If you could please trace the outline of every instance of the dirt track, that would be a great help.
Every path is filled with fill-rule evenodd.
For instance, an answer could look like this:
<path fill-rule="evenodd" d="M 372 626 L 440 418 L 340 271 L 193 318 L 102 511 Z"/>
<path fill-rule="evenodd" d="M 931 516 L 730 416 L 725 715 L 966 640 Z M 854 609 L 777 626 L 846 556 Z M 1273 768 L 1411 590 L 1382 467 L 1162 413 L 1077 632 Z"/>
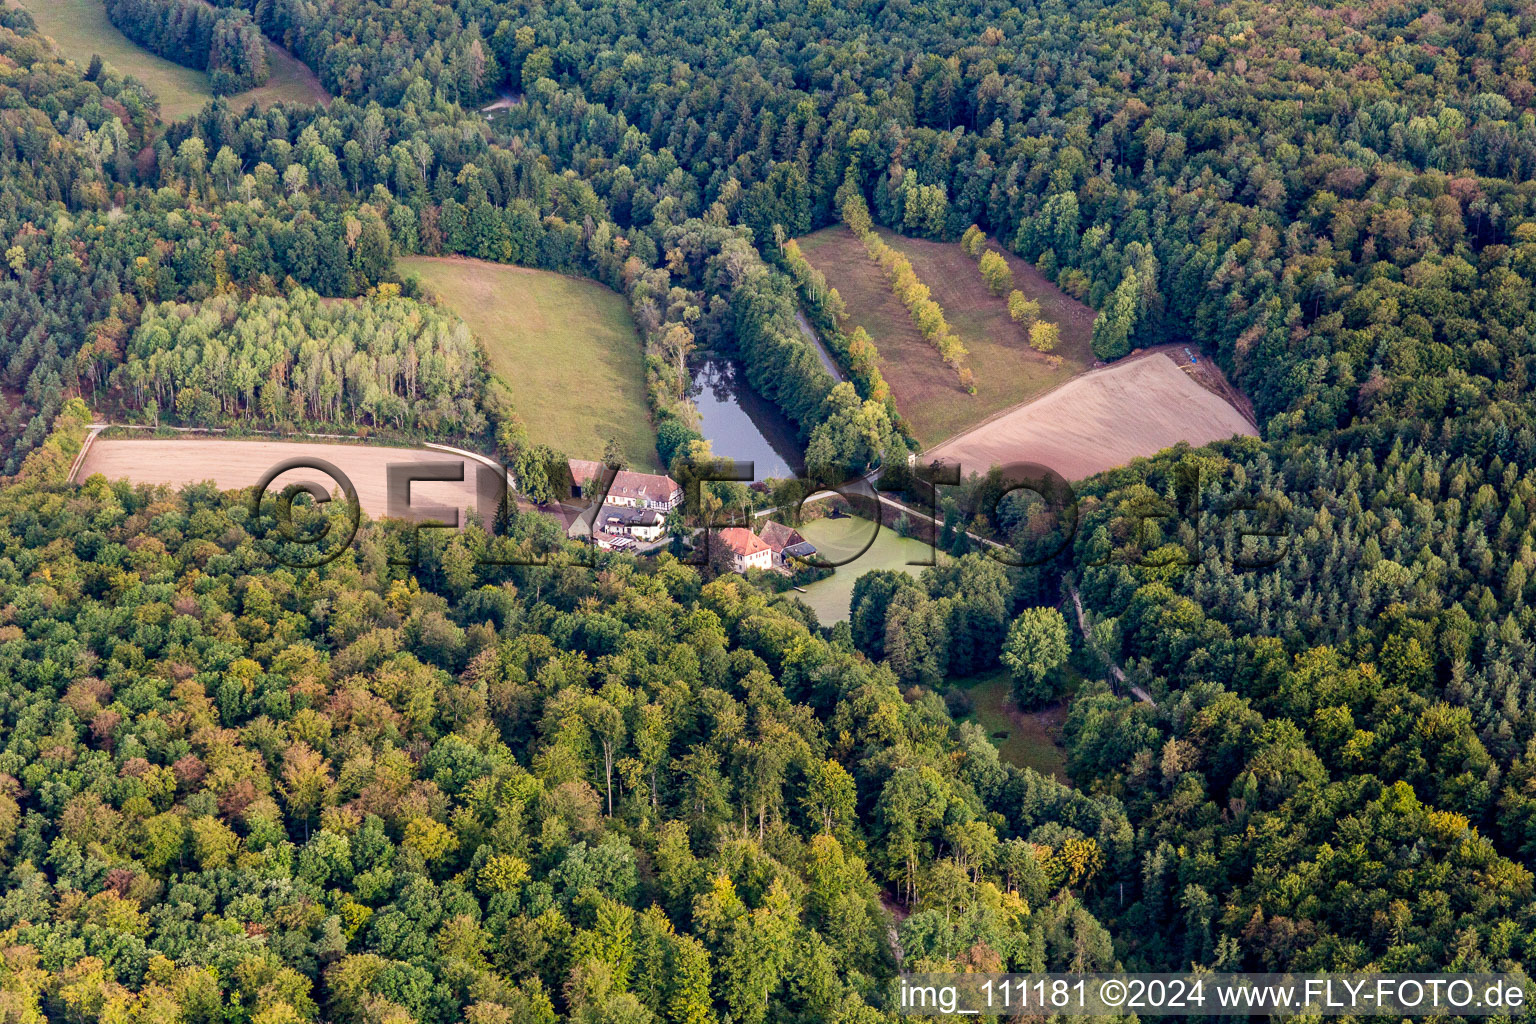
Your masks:
<path fill-rule="evenodd" d="M 285 460 L 300 457 L 324 460 L 336 466 L 353 482 L 361 507 L 373 519 L 387 515 L 387 466 L 397 463 L 426 462 L 464 465 L 464 481 L 414 481 L 410 488 L 410 508 L 416 520 L 435 518 L 427 513 L 432 508 L 464 510 L 472 506 L 488 517 L 495 509 L 484 510 L 476 495 L 478 464 L 455 455 L 428 450 L 340 444 L 195 438 L 173 439 L 96 438 L 75 478 L 81 481 L 98 472 L 111 479 L 127 479 L 136 483 L 165 484 L 177 487 L 210 480 L 221 490 L 248 490 L 267 472 Z M 341 484 L 326 478 L 324 471 L 296 469 L 275 477 L 270 489 L 280 490 L 289 484 L 313 481 L 333 493 Z"/>
<path fill-rule="evenodd" d="M 1036 400 L 995 417 L 923 454 L 923 461 L 959 462 L 963 475 L 984 472 L 992 466 L 1021 462 L 1043 463 L 1073 482 L 1185 441 L 1197 446 L 1236 435 L 1254 436 L 1256 432 L 1245 416 L 1222 398 L 1196 383 L 1167 354 L 1156 352 L 1083 374 Z"/>

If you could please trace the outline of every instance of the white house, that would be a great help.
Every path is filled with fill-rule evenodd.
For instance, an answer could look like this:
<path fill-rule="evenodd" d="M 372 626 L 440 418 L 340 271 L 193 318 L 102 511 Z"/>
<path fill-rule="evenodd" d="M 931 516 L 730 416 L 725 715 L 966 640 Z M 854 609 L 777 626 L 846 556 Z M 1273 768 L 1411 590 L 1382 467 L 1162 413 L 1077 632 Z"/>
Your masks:
<path fill-rule="evenodd" d="M 611 535 L 631 537 L 641 542 L 648 543 L 658 540 L 665 532 L 664 514 L 654 509 L 611 504 L 605 504 L 599 512 L 596 521 L 598 529 Z"/>
<path fill-rule="evenodd" d="M 715 538 L 731 553 L 734 571 L 744 573 L 749 569 L 769 569 L 772 564 L 772 551 L 759 537 L 746 528 L 732 527 L 719 530 Z"/>
<path fill-rule="evenodd" d="M 684 503 L 684 492 L 680 485 L 666 475 L 640 473 L 626 470 L 618 471 L 605 497 L 600 493 L 601 481 L 607 468 L 601 463 L 589 460 L 570 459 L 567 464 L 573 483 L 573 497 L 595 500 L 602 498 L 605 504 L 655 510 L 664 514 Z"/>

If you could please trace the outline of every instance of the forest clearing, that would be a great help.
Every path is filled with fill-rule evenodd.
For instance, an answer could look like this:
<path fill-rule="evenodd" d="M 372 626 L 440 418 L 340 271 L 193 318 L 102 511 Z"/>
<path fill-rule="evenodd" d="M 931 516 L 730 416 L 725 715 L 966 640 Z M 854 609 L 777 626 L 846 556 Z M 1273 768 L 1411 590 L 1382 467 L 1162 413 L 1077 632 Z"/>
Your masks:
<path fill-rule="evenodd" d="M 1065 702 L 1032 711 L 1018 709 L 1012 697 L 1012 679 L 1008 670 L 1000 668 L 967 678 L 951 680 L 948 687 L 964 692 L 971 707 L 960 719 L 976 722 L 985 729 L 1004 760 L 1020 767 L 1027 767 L 1065 783 L 1070 783 L 1066 771 L 1066 752 L 1062 745 L 1062 729 L 1069 708 Z"/>
<path fill-rule="evenodd" d="M 1198 382 L 1168 354 L 1157 350 L 1085 373 L 1038 399 L 1007 412 L 925 452 L 921 459 L 959 464 L 963 476 L 1011 463 L 1030 462 L 1047 466 L 1074 482 L 1183 442 L 1198 446 L 1237 435 L 1258 436 L 1254 427 L 1240 410 Z"/>
<path fill-rule="evenodd" d="M 41 33 L 53 38 L 62 54 L 85 67 L 94 53 L 122 73 L 138 79 L 160 102 L 161 117 L 168 122 L 193 114 L 214 98 L 208 74 L 158 56 L 129 39 L 111 22 L 101 0 L 11 0 L 31 13 Z M 315 73 L 290 54 L 269 41 L 266 52 L 272 75 L 265 85 L 228 97 L 231 108 L 243 109 L 253 101 L 264 109 L 275 103 L 325 103 L 330 99 Z"/>
<path fill-rule="evenodd" d="M 230 97 L 230 104 L 243 106 L 254 101 L 262 110 L 279 103 L 328 105 L 331 98 L 316 74 L 286 50 L 268 40 L 267 58 L 271 71 L 269 80 L 265 84 Z"/>
<path fill-rule="evenodd" d="M 463 463 L 464 481 L 422 481 L 411 484 L 411 506 L 417 510 L 438 507 L 463 511 L 473 506 L 487 519 L 496 509 L 482 509 L 477 498 L 477 469 L 483 464 L 454 454 L 422 448 L 402 448 L 354 444 L 205 438 L 97 438 L 91 445 L 75 477 L 82 482 L 98 472 L 110 480 L 125 479 L 137 484 L 168 485 L 174 489 L 209 480 L 222 492 L 250 489 L 270 470 L 286 460 L 301 457 L 327 461 L 346 474 L 355 488 L 362 511 L 375 520 L 387 515 L 387 467 L 402 462 Z M 316 482 L 333 493 L 341 484 L 327 479 L 322 471 L 295 469 L 274 478 L 268 490 L 279 490 L 291 483 Z"/>
<path fill-rule="evenodd" d="M 919 332 L 881 270 L 851 231 L 840 225 L 823 229 L 797 240 L 806 257 L 840 294 L 848 310 L 848 329 L 857 323 L 868 331 L 880 353 L 880 369 L 890 387 L 898 409 L 925 448 L 941 442 L 999 412 L 1061 384 L 1093 364 L 1089 345 L 1094 312 L 1056 287 L 1027 262 L 1008 252 L 1004 256 L 1014 276 L 1014 286 L 1040 305 L 1040 318 L 1060 325 L 1060 340 L 1051 357 L 1030 349 L 1024 330 L 1010 319 L 1006 299 L 991 293 L 973 261 L 957 243 L 928 241 L 877 229 L 880 238 L 907 257 L 921 282 L 928 286 L 966 349 L 965 363 L 975 374 L 976 395 L 968 395 Z"/>
<path fill-rule="evenodd" d="M 418 276 L 427 289 L 468 324 L 485 350 L 491 370 L 504 380 L 532 440 L 576 458 L 600 458 L 609 439 L 617 438 L 634 468 L 658 468 L 655 439 L 645 399 L 642 347 L 623 297 L 595 282 L 550 272 L 460 258 L 411 257 L 397 262 L 401 274 Z"/>

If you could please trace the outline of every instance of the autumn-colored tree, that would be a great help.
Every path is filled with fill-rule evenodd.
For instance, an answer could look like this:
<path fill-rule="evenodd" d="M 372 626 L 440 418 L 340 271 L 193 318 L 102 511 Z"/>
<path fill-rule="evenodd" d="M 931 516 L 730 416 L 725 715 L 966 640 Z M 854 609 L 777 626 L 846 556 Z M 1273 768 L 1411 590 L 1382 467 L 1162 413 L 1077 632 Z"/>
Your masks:
<path fill-rule="evenodd" d="M 1004 296 L 1013 287 L 1013 273 L 1005 258 L 995 250 L 989 249 L 980 256 L 979 269 L 989 290 L 994 296 Z"/>
<path fill-rule="evenodd" d="M 1007 300 L 1010 317 L 1027 332 L 1031 329 L 1040 316 L 1040 306 L 1037 300 L 1028 299 L 1021 291 L 1016 289 L 1010 292 Z"/>
<path fill-rule="evenodd" d="M 971 224 L 963 234 L 960 242 L 962 250 L 973 259 L 980 259 L 985 249 L 986 235 L 976 224 Z"/>
<path fill-rule="evenodd" d="M 1048 321 L 1038 320 L 1029 328 L 1029 338 L 1031 347 L 1037 351 L 1044 353 L 1048 353 L 1054 350 L 1059 341 L 1059 325 Z"/>

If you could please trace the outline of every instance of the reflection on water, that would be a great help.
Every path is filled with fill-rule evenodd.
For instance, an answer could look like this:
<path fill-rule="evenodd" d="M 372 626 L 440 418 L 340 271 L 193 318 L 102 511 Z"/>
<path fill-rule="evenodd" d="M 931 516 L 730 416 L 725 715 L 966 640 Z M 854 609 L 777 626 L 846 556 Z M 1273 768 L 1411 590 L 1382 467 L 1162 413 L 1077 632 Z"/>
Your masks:
<path fill-rule="evenodd" d="M 693 385 L 689 394 L 701 414 L 701 433 L 709 440 L 716 455 L 741 461 L 753 461 L 756 480 L 794 476 L 803 471 L 803 459 L 794 425 L 774 406 L 755 392 L 746 381 L 740 365 L 733 361 L 711 356 L 691 367 Z"/>

